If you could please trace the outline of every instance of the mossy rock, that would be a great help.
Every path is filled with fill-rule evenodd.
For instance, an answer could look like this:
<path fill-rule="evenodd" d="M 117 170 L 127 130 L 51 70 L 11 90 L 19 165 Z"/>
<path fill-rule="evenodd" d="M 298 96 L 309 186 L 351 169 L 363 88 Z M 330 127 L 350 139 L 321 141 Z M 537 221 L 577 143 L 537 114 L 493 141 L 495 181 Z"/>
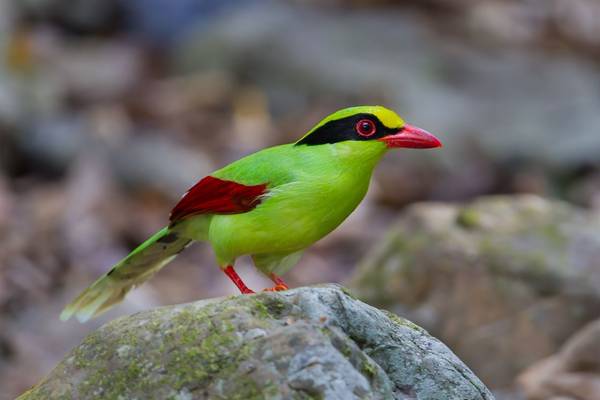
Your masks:
<path fill-rule="evenodd" d="M 421 325 L 446 343 L 492 388 L 510 386 L 517 375 L 530 364 L 555 352 L 567 338 L 590 320 L 600 317 L 600 215 L 559 201 L 553 201 L 530 195 L 483 197 L 467 204 L 421 203 L 408 208 L 376 249 L 366 256 L 351 280 L 350 288 L 362 301 L 400 313 Z M 489 354 L 494 354 L 494 362 L 490 362 Z"/>
<path fill-rule="evenodd" d="M 343 288 L 333 285 L 295 289 L 279 293 L 266 293 L 209 300 L 151 310 L 112 321 L 90 335 L 58 364 L 45 380 L 21 396 L 20 400 L 47 399 L 294 399 L 466 399 L 491 399 L 492 395 L 473 373 L 442 343 L 417 326 L 396 316 L 376 309 L 349 296 Z"/>

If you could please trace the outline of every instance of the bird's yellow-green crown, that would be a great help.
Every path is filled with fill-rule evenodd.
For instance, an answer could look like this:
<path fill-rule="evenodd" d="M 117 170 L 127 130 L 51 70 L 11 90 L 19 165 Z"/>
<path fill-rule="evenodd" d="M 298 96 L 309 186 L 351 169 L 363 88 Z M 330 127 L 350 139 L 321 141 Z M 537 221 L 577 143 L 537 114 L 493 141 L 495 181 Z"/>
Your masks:
<path fill-rule="evenodd" d="M 340 110 L 326 117 L 295 143 L 296 146 L 309 145 L 330 145 L 346 141 L 373 141 L 381 139 L 382 137 L 396 133 L 405 126 L 404 121 L 394 112 L 382 106 L 357 106 Z M 370 131 L 365 134 L 366 130 Z"/>
<path fill-rule="evenodd" d="M 308 132 L 305 136 L 307 136 L 318 128 L 331 121 L 346 118 L 358 114 L 370 114 L 376 116 L 382 124 L 389 128 L 394 128 L 394 129 L 403 127 L 405 124 L 404 120 L 397 114 L 393 111 L 385 107 L 376 105 L 377 106 L 357 106 L 345 108 L 337 111 L 331 114 L 322 120 Z"/>

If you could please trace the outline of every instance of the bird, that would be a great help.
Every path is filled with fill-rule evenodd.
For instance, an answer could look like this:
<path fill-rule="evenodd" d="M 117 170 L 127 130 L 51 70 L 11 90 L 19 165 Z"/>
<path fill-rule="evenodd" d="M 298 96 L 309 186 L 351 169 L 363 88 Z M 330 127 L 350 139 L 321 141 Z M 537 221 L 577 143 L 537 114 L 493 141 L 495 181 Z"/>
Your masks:
<path fill-rule="evenodd" d="M 388 150 L 399 148 L 425 149 L 442 147 L 440 140 L 429 132 L 408 124 L 395 112 L 382 106 L 355 106 L 336 111 L 319 122 L 296 142 L 266 148 L 244 157 L 204 177 L 187 191 L 171 211 L 168 224 L 136 248 L 65 307 L 60 316 L 63 321 L 75 316 L 82 323 L 103 313 L 122 300 L 131 289 L 143 283 L 172 260 L 194 241 L 209 242 L 213 250 L 217 264 L 244 295 L 254 293 L 243 281 L 234 269 L 235 260 L 241 256 L 250 255 L 257 270 L 273 280 L 274 286 L 264 290 L 281 291 L 289 288 L 281 277 L 297 263 L 305 249 L 331 232 L 349 216 L 365 196 L 375 167 Z"/>

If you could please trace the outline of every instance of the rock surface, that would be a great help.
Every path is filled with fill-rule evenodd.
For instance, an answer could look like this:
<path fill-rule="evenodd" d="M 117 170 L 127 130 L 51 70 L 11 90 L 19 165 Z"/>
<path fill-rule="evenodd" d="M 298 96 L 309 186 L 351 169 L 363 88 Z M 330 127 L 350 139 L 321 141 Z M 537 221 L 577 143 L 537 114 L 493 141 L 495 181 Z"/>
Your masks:
<path fill-rule="evenodd" d="M 390 313 L 376 309 L 357 300 L 340 287 L 329 285 L 272 293 L 214 299 L 151 310 L 115 320 L 90 335 L 57 366 L 44 381 L 23 395 L 21 399 L 90 398 L 232 399 L 492 399 L 492 395 L 473 373 L 442 343 L 417 326 Z"/>
<path fill-rule="evenodd" d="M 600 316 L 600 219 L 598 215 L 559 202 L 549 201 L 534 196 L 498 197 L 481 198 L 468 205 L 420 204 L 410 208 L 382 242 L 362 263 L 352 281 L 352 290 L 363 300 L 403 315 L 421 325 L 446 343 L 492 388 L 509 386 L 519 373 L 534 362 L 555 353 L 563 342 L 586 323 Z M 490 363 L 490 353 L 495 359 Z"/>
<path fill-rule="evenodd" d="M 559 399 L 566 400 L 596 400 L 600 398 L 600 319 L 589 324 L 567 341 L 558 353 L 533 365 L 519 376 L 518 383 L 529 400 Z"/>

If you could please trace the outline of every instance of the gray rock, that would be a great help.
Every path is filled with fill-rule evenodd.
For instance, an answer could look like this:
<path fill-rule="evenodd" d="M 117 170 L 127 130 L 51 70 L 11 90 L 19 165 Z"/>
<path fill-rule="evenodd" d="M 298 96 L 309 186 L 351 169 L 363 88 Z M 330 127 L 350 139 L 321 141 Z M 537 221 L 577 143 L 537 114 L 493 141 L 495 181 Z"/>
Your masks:
<path fill-rule="evenodd" d="M 21 399 L 90 398 L 232 399 L 492 399 L 492 395 L 473 373 L 442 343 L 417 326 L 390 313 L 376 309 L 355 299 L 342 288 L 334 285 L 293 289 L 280 293 L 265 293 L 208 300 L 151 310 L 115 320 L 90 335 L 58 364 L 45 380 L 23 395 Z"/>
<path fill-rule="evenodd" d="M 550 201 L 534 196 L 498 196 L 483 198 L 466 205 L 453 205 L 433 203 L 419 204 L 408 209 L 378 248 L 368 255 L 353 278 L 351 286 L 361 299 L 411 318 L 444 341 L 492 388 L 510 386 L 517 374 L 535 361 L 553 354 L 567 338 L 587 322 L 600 316 L 600 215 L 561 202 Z M 495 362 L 489 362 L 491 353 Z"/>

